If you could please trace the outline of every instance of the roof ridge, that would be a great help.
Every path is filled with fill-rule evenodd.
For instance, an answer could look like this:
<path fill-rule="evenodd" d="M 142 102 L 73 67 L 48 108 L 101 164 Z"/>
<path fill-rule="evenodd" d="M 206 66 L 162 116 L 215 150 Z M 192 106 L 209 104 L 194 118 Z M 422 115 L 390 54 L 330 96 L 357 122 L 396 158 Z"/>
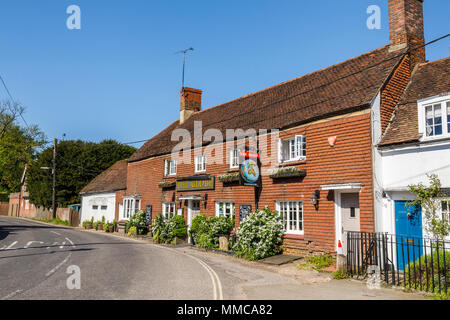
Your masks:
<path fill-rule="evenodd" d="M 379 51 L 389 46 L 389 44 L 378 48 L 359 55 L 337 63 L 309 73 L 303 75 L 277 84 L 245 95 L 231 100 L 199 111 L 195 113 L 195 115 L 223 106 L 227 104 L 235 102 L 264 92 L 298 80 L 308 76 L 334 68 L 340 65 L 373 53 L 374 52 Z"/>

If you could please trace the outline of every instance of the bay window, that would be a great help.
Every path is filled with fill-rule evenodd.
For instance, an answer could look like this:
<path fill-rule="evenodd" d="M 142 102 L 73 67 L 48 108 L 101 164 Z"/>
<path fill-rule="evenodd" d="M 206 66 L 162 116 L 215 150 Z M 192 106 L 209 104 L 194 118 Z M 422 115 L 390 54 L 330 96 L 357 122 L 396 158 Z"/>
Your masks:
<path fill-rule="evenodd" d="M 130 219 L 136 212 L 140 210 L 140 199 L 135 197 L 124 197 L 123 204 L 124 211 L 123 212 L 123 219 Z"/>

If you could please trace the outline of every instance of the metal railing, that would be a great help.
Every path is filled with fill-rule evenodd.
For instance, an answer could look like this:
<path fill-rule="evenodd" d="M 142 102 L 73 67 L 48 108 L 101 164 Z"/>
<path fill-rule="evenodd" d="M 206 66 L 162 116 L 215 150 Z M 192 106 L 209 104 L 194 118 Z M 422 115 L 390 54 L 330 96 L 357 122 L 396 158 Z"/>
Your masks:
<path fill-rule="evenodd" d="M 365 278 L 370 271 L 377 270 L 383 281 L 389 284 L 436 293 L 448 292 L 450 284 L 450 242 L 427 238 L 422 238 L 399 235 L 392 235 L 385 233 L 347 232 L 346 238 L 347 270 L 351 275 Z"/>

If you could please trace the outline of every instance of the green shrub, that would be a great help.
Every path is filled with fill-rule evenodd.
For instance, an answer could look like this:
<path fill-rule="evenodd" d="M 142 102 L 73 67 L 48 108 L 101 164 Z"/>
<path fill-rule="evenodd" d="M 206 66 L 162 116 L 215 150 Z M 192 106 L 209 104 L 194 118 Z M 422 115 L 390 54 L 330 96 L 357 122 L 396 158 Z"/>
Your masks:
<path fill-rule="evenodd" d="M 249 215 L 241 224 L 237 231 L 238 239 L 233 248 L 234 252 L 239 256 L 241 256 L 249 260 L 254 260 L 261 259 L 281 253 L 282 236 L 283 232 L 283 226 L 278 213 L 276 212 L 271 212 L 268 207 Z"/>
<path fill-rule="evenodd" d="M 191 227 L 191 233 L 194 239 L 195 244 L 200 247 L 207 249 L 215 248 L 219 248 L 219 236 L 229 236 L 230 232 L 234 227 L 234 219 L 228 218 L 223 216 L 219 217 L 211 217 L 207 219 L 205 216 L 199 215 L 193 219 Z"/>
<path fill-rule="evenodd" d="M 181 216 L 175 216 L 168 219 L 165 219 L 162 215 L 158 215 L 155 219 L 153 226 L 152 225 L 153 231 L 153 238 L 156 242 L 161 243 L 172 243 L 175 237 L 184 238 L 186 237 L 187 230 L 184 218 Z"/>
<path fill-rule="evenodd" d="M 308 263 L 312 264 L 312 268 L 318 271 L 320 271 L 324 268 L 334 265 L 334 258 L 330 255 L 317 255 L 308 258 Z"/>
<path fill-rule="evenodd" d="M 91 223 L 90 222 L 89 220 L 86 220 L 82 222 L 82 226 L 85 230 L 87 228 L 87 224 Z"/>
<path fill-rule="evenodd" d="M 410 263 L 405 266 L 405 280 L 407 284 L 410 282 L 410 287 L 416 287 L 420 289 L 424 289 L 428 288 L 428 291 L 435 292 L 439 292 L 439 273 L 441 276 L 441 288 L 445 287 L 445 278 L 447 279 L 447 287 L 450 287 L 450 252 L 446 251 L 444 256 L 443 250 L 439 248 L 439 253 L 435 252 L 431 255 L 424 255 L 415 261 Z M 433 288 L 433 280 L 434 282 L 434 291 Z M 445 270 L 447 274 L 445 277 Z"/>
<path fill-rule="evenodd" d="M 134 226 L 133 226 L 129 228 L 128 231 L 128 235 L 130 236 L 135 235 L 133 236 L 137 235 L 137 228 Z"/>
<path fill-rule="evenodd" d="M 137 211 L 134 215 L 131 216 L 129 221 L 127 222 L 126 227 L 127 230 L 132 227 L 136 227 L 136 231 L 137 229 L 137 227 L 143 227 L 147 225 L 145 211 L 139 210 L 141 211 Z"/>
<path fill-rule="evenodd" d="M 335 271 L 332 275 L 332 278 L 338 280 L 347 279 L 351 276 L 349 274 L 340 270 Z"/>
<path fill-rule="evenodd" d="M 97 230 L 97 229 L 99 222 L 100 221 L 97 221 L 93 222 L 93 229 L 96 230 Z"/>

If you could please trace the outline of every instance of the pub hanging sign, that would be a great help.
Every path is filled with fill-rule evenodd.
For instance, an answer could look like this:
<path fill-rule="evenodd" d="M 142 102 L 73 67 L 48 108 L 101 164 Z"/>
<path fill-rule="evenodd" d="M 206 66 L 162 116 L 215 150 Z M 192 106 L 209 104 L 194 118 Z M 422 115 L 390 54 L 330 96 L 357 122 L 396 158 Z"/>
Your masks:
<path fill-rule="evenodd" d="M 259 187 L 260 185 L 260 168 L 259 153 L 253 148 L 247 148 L 244 150 L 239 150 L 239 165 L 240 181 L 240 185 L 248 186 L 252 186 Z"/>

